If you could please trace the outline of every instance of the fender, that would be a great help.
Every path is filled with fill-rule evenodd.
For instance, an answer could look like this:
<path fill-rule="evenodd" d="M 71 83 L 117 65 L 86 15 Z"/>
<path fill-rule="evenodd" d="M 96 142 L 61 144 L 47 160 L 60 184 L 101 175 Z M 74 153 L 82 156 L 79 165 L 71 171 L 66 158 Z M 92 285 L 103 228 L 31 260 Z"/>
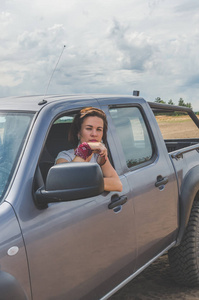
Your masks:
<path fill-rule="evenodd" d="M 179 206 L 180 214 L 180 226 L 177 239 L 177 243 L 176 246 L 180 244 L 181 241 L 188 223 L 193 203 L 197 193 L 199 190 L 199 165 L 198 165 L 189 170 L 184 179 L 181 186 L 180 199 L 180 208 Z"/>
<path fill-rule="evenodd" d="M 25 294 L 25 293 L 22 288 L 18 281 L 17 281 L 15 277 L 14 277 L 8 273 L 1 271 L 0 272 L 0 300 L 11 300 L 15 299 L 20 300 L 28 300 L 28 299 Z"/>

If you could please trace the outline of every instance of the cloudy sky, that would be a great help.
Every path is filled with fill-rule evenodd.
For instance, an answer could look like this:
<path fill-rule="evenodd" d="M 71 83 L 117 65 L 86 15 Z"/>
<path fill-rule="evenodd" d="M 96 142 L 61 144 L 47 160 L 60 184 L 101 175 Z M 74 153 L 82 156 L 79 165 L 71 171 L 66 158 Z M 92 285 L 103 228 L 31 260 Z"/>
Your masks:
<path fill-rule="evenodd" d="M 0 0 L 0 97 L 16 95 L 45 94 L 53 70 L 60 58 L 47 92 L 49 94 L 94 93 L 124 94 L 131 95 L 134 90 L 139 90 L 141 96 L 150 101 L 154 101 L 156 97 L 160 97 L 167 102 L 171 99 L 178 105 L 179 98 L 183 98 L 186 104 L 190 102 L 194 110 L 199 110 L 199 0 L 71 0 Z"/>

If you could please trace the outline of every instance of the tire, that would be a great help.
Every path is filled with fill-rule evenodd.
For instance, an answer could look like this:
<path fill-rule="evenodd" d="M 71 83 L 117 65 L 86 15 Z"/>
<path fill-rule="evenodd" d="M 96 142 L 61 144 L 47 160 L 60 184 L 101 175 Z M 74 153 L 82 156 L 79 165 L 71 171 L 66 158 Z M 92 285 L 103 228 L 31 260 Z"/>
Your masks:
<path fill-rule="evenodd" d="M 170 249 L 168 253 L 169 261 L 173 278 L 178 283 L 182 285 L 191 286 L 189 287 L 199 286 L 199 202 L 195 201 L 192 208 L 189 221 L 184 235 L 180 245 L 174 248 Z"/>

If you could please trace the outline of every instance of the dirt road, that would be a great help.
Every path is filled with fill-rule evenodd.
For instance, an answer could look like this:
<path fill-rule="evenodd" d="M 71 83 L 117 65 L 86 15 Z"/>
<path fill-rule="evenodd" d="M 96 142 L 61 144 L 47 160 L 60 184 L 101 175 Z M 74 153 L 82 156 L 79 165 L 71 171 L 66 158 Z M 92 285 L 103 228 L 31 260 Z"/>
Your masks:
<path fill-rule="evenodd" d="M 172 279 L 170 273 L 167 255 L 160 258 L 149 267 L 142 273 L 124 287 L 109 299 L 112 300 L 157 300 L 155 299 L 164 300 L 194 300 L 199 299 L 199 288 L 189 288 L 182 286 L 177 285 Z"/>

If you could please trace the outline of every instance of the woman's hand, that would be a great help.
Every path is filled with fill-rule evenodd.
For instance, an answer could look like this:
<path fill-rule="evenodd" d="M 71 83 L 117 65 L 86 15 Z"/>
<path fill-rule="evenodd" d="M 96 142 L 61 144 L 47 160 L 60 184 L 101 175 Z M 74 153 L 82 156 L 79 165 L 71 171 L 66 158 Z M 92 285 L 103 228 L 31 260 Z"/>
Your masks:
<path fill-rule="evenodd" d="M 97 153 L 106 160 L 107 160 L 108 155 L 107 150 L 107 149 L 103 143 L 99 142 L 88 142 L 88 144 L 93 152 L 93 153 Z"/>

